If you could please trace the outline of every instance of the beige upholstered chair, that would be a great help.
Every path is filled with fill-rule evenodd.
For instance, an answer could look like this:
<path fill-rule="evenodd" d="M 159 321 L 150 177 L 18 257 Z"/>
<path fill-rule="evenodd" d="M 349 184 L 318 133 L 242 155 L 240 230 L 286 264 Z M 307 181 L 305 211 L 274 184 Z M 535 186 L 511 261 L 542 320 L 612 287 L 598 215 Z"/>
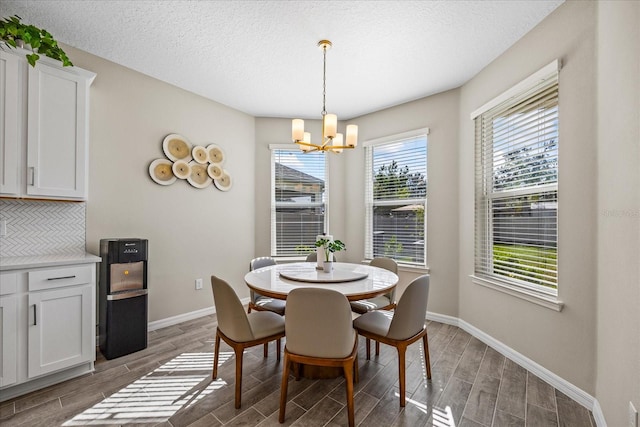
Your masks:
<path fill-rule="evenodd" d="M 248 314 L 253 310 L 258 311 L 271 311 L 284 316 L 286 304 L 285 301 L 276 299 L 262 295 L 250 289 L 250 301 L 248 305 Z M 276 265 L 276 261 L 271 257 L 259 257 L 250 261 L 250 271 L 269 266 Z"/>
<path fill-rule="evenodd" d="M 371 358 L 369 345 L 371 339 L 396 347 L 398 352 L 400 395 L 400 406 L 405 407 L 405 355 L 407 347 L 422 338 L 424 348 L 425 362 L 427 378 L 431 379 L 431 371 L 428 344 L 427 330 L 425 322 L 429 288 L 429 275 L 423 275 L 413 280 L 408 286 L 401 297 L 394 312 L 379 310 L 368 312 L 354 320 L 354 327 L 358 333 L 366 338 L 366 350 L 367 360 Z"/>
<path fill-rule="evenodd" d="M 317 253 L 315 252 L 311 252 L 313 253 L 309 253 L 306 258 L 306 262 L 316 262 L 317 260 Z M 334 253 L 332 253 L 332 260 L 337 263 L 337 259 Z"/>
<path fill-rule="evenodd" d="M 396 305 L 395 298 L 395 287 L 392 291 L 384 295 L 379 296 L 375 298 L 355 301 L 351 302 L 351 309 L 356 313 L 363 314 L 369 311 L 382 309 L 385 310 L 390 310 L 394 309 Z M 385 257 L 379 257 L 371 260 L 369 265 L 385 269 L 397 274 L 398 268 L 396 261 L 393 259 Z"/>
<path fill-rule="evenodd" d="M 284 335 L 285 326 L 283 317 L 271 312 L 265 311 L 246 314 L 240 300 L 231 286 L 226 282 L 212 275 L 211 280 L 218 324 L 216 331 L 212 379 L 216 380 L 221 337 L 233 349 L 236 357 L 235 392 L 235 408 L 240 408 L 241 402 L 242 366 L 244 349 L 250 347 L 276 340 L 277 344 L 277 360 L 280 361 L 280 342 Z"/>
<path fill-rule="evenodd" d="M 357 335 L 352 325 L 350 306 L 346 297 L 337 291 L 318 288 L 296 288 L 289 293 L 287 299 L 287 313 L 285 317 L 285 328 L 287 337 L 285 345 L 279 416 L 279 422 L 283 424 L 285 416 L 289 375 L 291 363 L 329 367 L 342 367 L 345 376 L 349 427 L 354 425 L 353 381 L 357 381 Z"/>

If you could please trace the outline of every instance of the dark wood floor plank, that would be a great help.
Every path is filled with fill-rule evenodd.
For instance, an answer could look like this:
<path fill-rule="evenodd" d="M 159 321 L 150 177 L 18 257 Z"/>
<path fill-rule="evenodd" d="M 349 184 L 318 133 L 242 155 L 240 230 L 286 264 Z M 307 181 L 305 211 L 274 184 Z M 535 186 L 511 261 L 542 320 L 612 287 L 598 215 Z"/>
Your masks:
<path fill-rule="evenodd" d="M 389 388 L 370 412 L 360 424 L 360 425 L 368 427 L 387 427 L 393 425 L 396 419 L 404 409 L 400 407 L 398 394 L 399 390 L 394 387 L 393 388 Z"/>
<path fill-rule="evenodd" d="M 317 380 L 309 387 L 293 399 L 294 402 L 305 410 L 309 410 L 326 395 L 332 391 L 337 386 L 341 384 L 345 380 L 342 378 L 337 378 L 333 379 L 327 379 Z M 290 380 L 290 382 L 295 380 Z"/>
<path fill-rule="evenodd" d="M 198 420 L 188 425 L 188 427 L 215 427 L 223 425 L 220 421 L 211 414 L 207 414 Z M 170 422 L 169 425 L 171 426 Z"/>
<path fill-rule="evenodd" d="M 278 385 L 278 389 L 274 391 L 254 405 L 252 406 L 262 414 L 268 417 L 279 410 L 280 396 L 280 388 Z M 302 378 L 296 381 L 293 377 L 290 377 L 287 393 L 287 401 L 291 401 L 313 384 L 313 380 Z"/>
<path fill-rule="evenodd" d="M 256 426 L 267 418 L 251 407 L 249 408 L 243 411 L 237 416 L 229 421 L 228 424 L 239 427 L 243 427 Z"/>
<path fill-rule="evenodd" d="M 500 383 L 499 379 L 484 375 L 479 375 L 472 387 L 463 415 L 466 418 L 486 426 L 490 426 L 492 422 L 494 414 L 498 393 Z"/>
<path fill-rule="evenodd" d="M 527 407 L 526 422 L 526 426 L 533 427 L 558 427 L 558 419 L 556 411 L 551 411 L 532 404 L 528 404 Z"/>
<path fill-rule="evenodd" d="M 487 346 L 487 349 L 482 360 L 478 373 L 483 375 L 487 375 L 496 378 L 501 379 L 505 360 L 505 357 L 492 348 Z"/>
<path fill-rule="evenodd" d="M 292 426 L 303 427 L 310 426 L 323 426 L 337 416 L 344 405 L 328 397 L 325 397 L 320 400 L 304 414 L 293 423 Z M 346 426 L 347 419 L 342 420 L 335 420 L 339 423 Z"/>
<path fill-rule="evenodd" d="M 436 406 L 444 409 L 449 407 L 453 415 L 455 424 L 457 425 L 462 417 L 465 406 L 472 388 L 473 384 L 452 376 L 440 398 L 436 405 Z"/>
<path fill-rule="evenodd" d="M 557 410 L 559 425 L 560 427 L 564 427 L 580 425 L 585 426 L 590 426 L 591 422 L 588 410 L 559 391 L 555 389 Z"/>
<path fill-rule="evenodd" d="M 463 417 L 458 427 L 486 427 L 486 425 L 478 423 L 478 422 L 471 420 L 467 418 Z"/>
<path fill-rule="evenodd" d="M 463 353 L 458 365 L 453 374 L 456 377 L 466 382 L 473 383 L 479 370 L 482 359 L 486 350 L 486 345 L 475 338 L 471 338 Z"/>
<path fill-rule="evenodd" d="M 354 417 L 356 425 L 360 424 L 368 415 L 378 403 L 380 400 L 362 391 L 354 396 Z M 348 418 L 348 409 L 346 405 L 346 397 L 345 400 L 336 400 L 345 405 L 325 427 L 340 427 L 346 425 Z"/>
<path fill-rule="evenodd" d="M 288 402 L 286 408 L 284 424 L 280 424 L 278 420 L 279 416 L 279 411 L 276 411 L 259 424 L 260 427 L 284 427 L 289 426 L 295 423 L 301 417 L 307 412 L 304 409 L 292 402 Z"/>
<path fill-rule="evenodd" d="M 460 329 L 458 329 L 452 340 L 449 343 L 445 349 L 451 352 L 462 355 L 465 349 L 471 338 L 471 335 L 464 331 Z"/>
<path fill-rule="evenodd" d="M 556 402 L 554 388 L 533 374 L 529 372 L 527 380 L 527 403 L 552 411 L 556 412 Z"/>
<path fill-rule="evenodd" d="M 514 415 L 519 418 L 525 418 L 526 404 L 526 385 L 527 371 L 513 362 L 507 359 L 505 363 L 497 404 L 497 409 L 510 414 Z"/>
<path fill-rule="evenodd" d="M 525 427 L 525 420 L 523 419 L 499 410 L 496 410 L 494 418 L 492 427 Z"/>

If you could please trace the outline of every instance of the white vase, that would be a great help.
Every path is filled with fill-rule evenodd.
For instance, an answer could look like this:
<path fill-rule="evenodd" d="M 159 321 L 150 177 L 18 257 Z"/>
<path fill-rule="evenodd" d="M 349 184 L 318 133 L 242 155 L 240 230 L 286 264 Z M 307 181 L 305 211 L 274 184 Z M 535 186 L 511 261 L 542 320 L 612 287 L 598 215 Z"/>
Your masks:
<path fill-rule="evenodd" d="M 333 271 L 333 261 L 324 261 L 323 268 L 323 269 L 325 273 L 329 273 Z"/>

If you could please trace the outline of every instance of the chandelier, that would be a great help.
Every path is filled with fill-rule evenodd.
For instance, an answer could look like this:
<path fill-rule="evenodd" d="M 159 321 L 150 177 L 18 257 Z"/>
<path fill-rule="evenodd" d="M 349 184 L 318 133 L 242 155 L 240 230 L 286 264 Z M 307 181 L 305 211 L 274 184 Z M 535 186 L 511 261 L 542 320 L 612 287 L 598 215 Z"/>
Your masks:
<path fill-rule="evenodd" d="M 297 144 L 303 152 L 310 152 L 317 151 L 324 152 L 329 151 L 337 153 L 341 153 L 344 149 L 351 149 L 357 147 L 357 135 L 358 129 L 357 125 L 348 125 L 346 128 L 346 140 L 342 133 L 337 133 L 337 116 L 334 114 L 328 114 L 326 110 L 326 51 L 332 47 L 332 43 L 328 40 L 320 40 L 317 45 L 323 52 L 323 98 L 322 123 L 322 142 L 319 144 L 311 142 L 311 137 L 310 133 L 304 131 L 304 121 L 300 119 L 292 119 L 292 139 Z"/>

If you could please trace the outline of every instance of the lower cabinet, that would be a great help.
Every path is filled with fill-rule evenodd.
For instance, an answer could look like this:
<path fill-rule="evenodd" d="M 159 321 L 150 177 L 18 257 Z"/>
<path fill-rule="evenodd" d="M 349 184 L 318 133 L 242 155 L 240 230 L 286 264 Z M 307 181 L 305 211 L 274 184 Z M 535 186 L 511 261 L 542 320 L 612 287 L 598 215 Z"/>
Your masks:
<path fill-rule="evenodd" d="M 95 359 L 95 348 L 93 344 L 95 340 L 95 318 L 91 316 L 95 311 L 91 285 L 85 285 L 61 288 L 49 291 L 30 292 L 28 296 L 29 317 L 28 336 L 28 377 L 32 378 Z"/>
<path fill-rule="evenodd" d="M 17 346 L 18 322 L 17 309 L 18 305 L 16 293 L 17 291 L 17 278 L 15 274 L 13 275 L 4 275 L 0 277 L 0 387 L 9 386 L 17 382 Z"/>
<path fill-rule="evenodd" d="M 96 305 L 95 264 L 83 264 L 46 268 L 41 268 L 0 273 L 0 389 L 0 401 L 67 379 L 65 375 L 75 376 L 92 371 L 95 358 Z"/>

